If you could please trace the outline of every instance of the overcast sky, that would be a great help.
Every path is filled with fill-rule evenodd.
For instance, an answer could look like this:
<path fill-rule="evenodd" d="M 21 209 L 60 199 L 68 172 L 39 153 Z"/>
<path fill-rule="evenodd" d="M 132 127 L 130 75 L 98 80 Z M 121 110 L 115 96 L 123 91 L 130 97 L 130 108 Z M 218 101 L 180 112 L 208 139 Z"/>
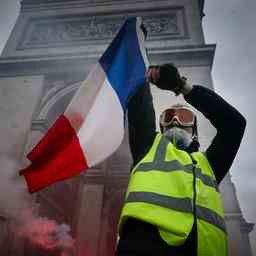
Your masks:
<path fill-rule="evenodd" d="M 240 149 L 231 169 L 232 176 L 232 180 L 235 184 L 241 208 L 247 221 L 256 223 L 256 170 L 255 166 L 256 154 L 255 146 L 256 138 L 256 121 L 255 117 L 256 103 L 256 51 L 255 47 L 256 37 L 256 20 L 255 16 L 256 8 L 256 0 L 205 0 L 205 16 L 203 21 L 206 43 L 217 43 L 216 53 L 212 72 L 215 89 L 218 92 L 241 112 L 247 118 L 247 128 Z M 253 247 L 254 255 L 256 256 L 256 226 L 251 235 L 251 243 Z"/>
<path fill-rule="evenodd" d="M 256 15 L 256 0 L 205 0 L 205 16 L 203 21 L 206 43 L 217 43 L 216 53 L 212 72 L 215 89 L 219 93 L 240 111 L 247 119 L 247 127 L 244 138 L 236 159 L 231 170 L 232 176 L 232 180 L 235 184 L 238 196 L 242 210 L 247 221 L 256 223 L 256 170 L 255 166 L 256 152 L 255 148 L 256 136 L 256 122 L 255 118 L 256 104 L 256 52 L 255 47 L 256 43 Z M 0 0 L 0 53 L 4 46 L 17 17 L 19 12 L 19 0 Z M 256 256 L 256 227 L 251 235 L 251 243 Z"/>

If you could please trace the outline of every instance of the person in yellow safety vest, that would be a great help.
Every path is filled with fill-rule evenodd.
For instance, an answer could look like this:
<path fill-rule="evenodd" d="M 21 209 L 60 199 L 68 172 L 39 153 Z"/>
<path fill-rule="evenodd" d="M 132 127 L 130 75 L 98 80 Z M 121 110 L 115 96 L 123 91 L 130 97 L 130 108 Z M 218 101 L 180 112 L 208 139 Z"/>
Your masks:
<path fill-rule="evenodd" d="M 130 101 L 128 108 L 129 137 L 130 147 L 134 162 L 119 222 L 119 233 L 120 237 L 117 247 L 116 256 L 188 256 L 228 256 L 227 239 L 227 231 L 224 219 L 224 212 L 220 192 L 218 186 L 230 168 L 239 147 L 246 125 L 246 120 L 238 111 L 213 91 L 199 85 L 190 85 L 186 78 L 180 76 L 178 69 L 172 63 L 159 66 L 151 66 L 148 70 L 147 75 L 148 81 L 154 84 L 161 89 L 171 91 L 177 95 L 182 94 L 185 100 L 204 115 L 212 124 L 218 132 L 205 152 L 200 152 L 197 131 L 196 117 L 193 111 L 183 105 L 176 105 L 164 111 L 160 118 L 160 127 L 161 133 L 156 133 L 155 116 L 150 88 L 147 84 L 139 89 Z"/>

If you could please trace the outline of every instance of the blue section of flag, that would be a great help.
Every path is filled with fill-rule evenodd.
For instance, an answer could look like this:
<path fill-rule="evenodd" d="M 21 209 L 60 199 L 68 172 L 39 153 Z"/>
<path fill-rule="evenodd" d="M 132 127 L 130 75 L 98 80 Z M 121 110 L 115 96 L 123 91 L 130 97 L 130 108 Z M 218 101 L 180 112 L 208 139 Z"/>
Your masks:
<path fill-rule="evenodd" d="M 108 80 L 118 96 L 121 104 L 124 110 L 126 109 L 129 99 L 139 87 L 145 84 L 145 77 L 146 67 L 144 61 L 143 56 L 140 49 L 138 36 L 137 34 L 136 27 L 137 17 L 127 19 L 121 28 L 117 35 L 102 56 L 99 61 L 107 76 Z"/>

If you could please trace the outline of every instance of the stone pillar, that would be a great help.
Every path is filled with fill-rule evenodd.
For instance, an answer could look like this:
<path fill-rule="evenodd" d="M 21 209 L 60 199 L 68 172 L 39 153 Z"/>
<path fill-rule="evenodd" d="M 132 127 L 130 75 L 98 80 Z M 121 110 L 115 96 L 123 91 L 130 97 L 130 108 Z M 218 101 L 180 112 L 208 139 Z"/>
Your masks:
<path fill-rule="evenodd" d="M 101 223 L 101 216 L 103 204 L 103 200 L 104 186 L 101 184 L 85 184 L 82 189 L 81 194 L 79 212 L 79 219 L 77 225 L 77 241 L 78 245 L 77 251 L 78 251 L 77 255 L 82 256 L 84 255 L 97 256 L 98 254 Z"/>
<path fill-rule="evenodd" d="M 221 190 L 224 203 L 225 214 L 225 218 L 227 226 L 229 243 L 229 255 L 232 256 L 248 255 L 248 256 L 252 255 L 251 247 L 249 240 L 249 233 L 252 231 L 254 224 L 250 223 L 247 223 L 242 214 L 236 194 L 236 190 L 234 185 L 231 179 L 231 175 L 227 173 L 227 175 L 221 184 L 220 189 Z"/>

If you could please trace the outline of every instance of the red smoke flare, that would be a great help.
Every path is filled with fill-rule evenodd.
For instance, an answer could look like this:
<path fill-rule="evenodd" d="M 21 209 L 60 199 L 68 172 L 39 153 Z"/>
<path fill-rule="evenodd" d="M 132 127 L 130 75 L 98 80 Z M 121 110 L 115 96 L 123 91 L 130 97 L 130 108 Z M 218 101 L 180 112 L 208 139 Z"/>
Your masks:
<path fill-rule="evenodd" d="M 28 239 L 31 244 L 44 250 L 49 251 L 57 251 L 61 252 L 60 256 L 70 256 L 74 249 L 75 241 L 69 233 L 71 228 L 68 225 L 64 224 L 59 225 L 56 221 L 48 219 L 44 217 L 35 216 L 31 210 L 26 210 L 21 213 L 21 218 L 22 222 L 17 226 L 16 226 L 14 232 L 19 236 Z"/>

